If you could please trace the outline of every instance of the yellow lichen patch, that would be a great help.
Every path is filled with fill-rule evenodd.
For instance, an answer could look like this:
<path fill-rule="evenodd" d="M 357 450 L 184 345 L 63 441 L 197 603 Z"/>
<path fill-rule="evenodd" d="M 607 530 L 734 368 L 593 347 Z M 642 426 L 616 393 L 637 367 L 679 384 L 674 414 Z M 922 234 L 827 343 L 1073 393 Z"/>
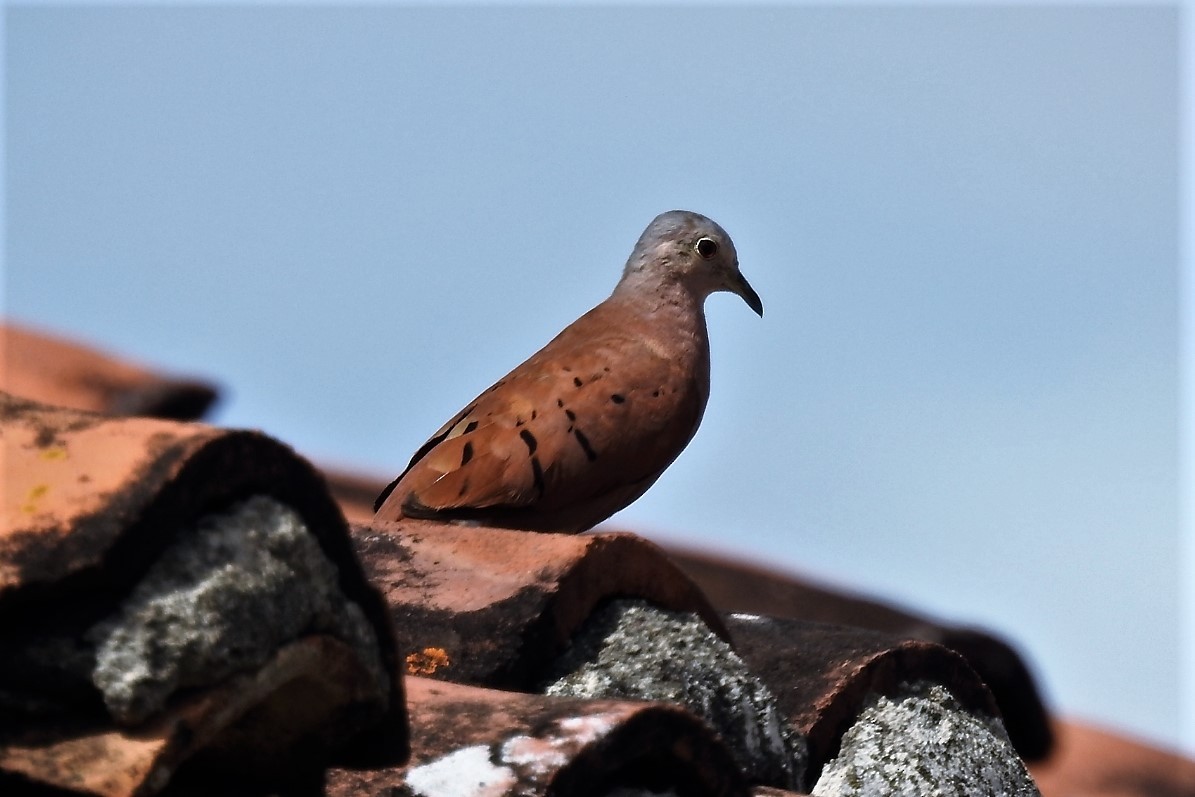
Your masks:
<path fill-rule="evenodd" d="M 28 514 L 34 514 L 37 510 L 37 501 L 45 496 L 49 489 L 49 484 L 37 484 L 29 490 L 21 507 L 22 511 Z"/>
<path fill-rule="evenodd" d="M 430 675 L 435 673 L 438 668 L 451 666 L 447 652 L 443 648 L 428 647 L 421 651 L 410 654 L 406 657 L 407 671 L 409 675 Z"/>
<path fill-rule="evenodd" d="M 67 459 L 69 455 L 67 449 L 61 446 L 57 446 L 44 449 L 40 452 L 40 456 L 43 460 L 52 461 L 58 461 Z"/>

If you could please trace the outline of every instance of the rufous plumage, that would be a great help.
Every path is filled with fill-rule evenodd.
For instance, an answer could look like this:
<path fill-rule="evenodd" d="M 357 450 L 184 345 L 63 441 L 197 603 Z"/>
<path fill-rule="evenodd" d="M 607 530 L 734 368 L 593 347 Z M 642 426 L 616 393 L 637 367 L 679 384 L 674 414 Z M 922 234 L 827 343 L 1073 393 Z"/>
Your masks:
<path fill-rule="evenodd" d="M 692 439 L 703 416 L 709 393 L 710 356 L 704 308 L 706 297 L 721 290 L 736 293 L 762 317 L 762 302 L 739 270 L 737 254 L 728 234 L 712 220 L 690 211 L 670 211 L 655 218 L 640 237 L 611 296 L 575 321 L 536 353 L 465 406 L 416 451 L 405 471 L 384 490 L 375 503 L 376 519 L 424 518 L 530 530 L 572 532 L 588 529 L 630 504 L 652 485 Z"/>

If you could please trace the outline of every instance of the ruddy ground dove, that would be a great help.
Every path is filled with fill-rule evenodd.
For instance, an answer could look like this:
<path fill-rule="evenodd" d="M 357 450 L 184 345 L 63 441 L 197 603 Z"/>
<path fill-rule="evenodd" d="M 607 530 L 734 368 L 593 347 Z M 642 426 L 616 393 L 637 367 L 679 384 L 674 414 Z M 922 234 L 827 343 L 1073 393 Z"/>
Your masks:
<path fill-rule="evenodd" d="M 564 329 L 552 341 L 468 404 L 416 451 L 405 471 L 382 492 L 375 503 L 377 519 L 424 518 L 531 530 L 575 532 L 588 529 L 630 504 L 648 489 L 695 435 L 708 399 L 710 362 L 704 303 L 709 294 L 723 290 L 737 294 L 762 317 L 762 301 L 740 273 L 734 243 L 718 224 L 694 212 L 672 211 L 656 217 L 640 237 L 611 296 Z"/>

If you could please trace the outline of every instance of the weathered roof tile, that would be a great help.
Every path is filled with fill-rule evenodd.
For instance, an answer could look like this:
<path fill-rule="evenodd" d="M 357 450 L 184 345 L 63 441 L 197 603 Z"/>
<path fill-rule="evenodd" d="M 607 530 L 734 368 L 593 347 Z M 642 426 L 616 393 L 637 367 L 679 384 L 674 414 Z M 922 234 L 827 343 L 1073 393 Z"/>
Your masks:
<path fill-rule="evenodd" d="M 620 788 L 706 797 L 747 797 L 747 786 L 725 747 L 697 718 L 668 704 L 604 700 L 579 700 L 491 690 L 415 677 L 406 679 L 412 730 L 411 762 L 406 767 L 366 770 L 334 769 L 327 774 L 327 797 L 367 797 L 409 794 L 437 797 L 447 794 L 509 794 L 575 797 L 616 793 Z"/>
<path fill-rule="evenodd" d="M 652 544 L 631 534 L 553 535 L 409 520 L 353 525 L 352 538 L 370 581 L 385 595 L 411 671 L 461 683 L 530 690 L 538 676 L 565 647 L 571 635 L 601 601 L 618 596 L 637 596 L 664 607 L 696 612 L 717 631 L 724 634 L 720 619 L 697 588 Z"/>
<path fill-rule="evenodd" d="M 1195 761 L 1190 758 L 1075 721 L 1063 721 L 1056 724 L 1057 747 L 1048 759 L 1030 765 L 1030 769 L 1040 788 L 1044 797 L 1068 797 L 1073 794 L 1089 797 L 1195 797 Z"/>
<path fill-rule="evenodd" d="M 771 689 L 792 726 L 807 737 L 814 770 L 835 755 L 843 732 L 856 720 L 869 694 L 892 694 L 903 683 L 927 681 L 945 686 L 965 707 L 996 717 L 999 713 L 987 688 L 962 657 L 942 646 L 918 640 L 909 640 L 856 628 L 733 613 L 725 618 L 735 649 L 752 670 Z"/>
<path fill-rule="evenodd" d="M 200 754 L 205 768 L 217 767 L 225 773 L 225 783 L 319 781 L 323 751 L 311 749 L 312 722 L 348 732 L 358 731 L 358 709 L 377 699 L 361 686 L 368 678 L 353 650 L 334 638 L 311 635 L 283 647 L 254 672 L 237 675 L 218 686 L 176 704 L 153 721 L 131 732 L 101 723 L 40 725 L 31 732 L 0 735 L 0 787 L 3 783 L 51 786 L 103 797 L 133 797 L 158 792 L 181 769 L 185 780 L 187 761 Z M 316 755 L 310 759 L 296 758 L 296 748 Z"/>
<path fill-rule="evenodd" d="M 377 592 L 368 584 L 353 554 L 345 522 L 313 469 L 288 448 L 260 434 L 143 418 L 119 418 L 55 408 L 0 394 L 3 504 L 0 521 L 0 709 L 9 719 L 0 730 L 0 769 L 45 783 L 113 795 L 156 791 L 182 762 L 198 752 L 250 753 L 260 762 L 281 746 L 288 755 L 318 762 L 324 748 L 345 743 L 371 724 L 379 730 L 356 749 L 400 759 L 404 751 L 405 715 L 389 617 Z M 263 562 L 268 572 L 237 572 L 237 562 Z M 293 633 L 254 625 L 276 621 L 294 623 Z M 235 659 L 251 648 L 253 660 Z"/>
<path fill-rule="evenodd" d="M 68 408 L 117 415 L 140 415 L 185 420 L 200 418 L 217 397 L 216 388 L 207 382 L 166 376 L 84 345 L 10 323 L 0 322 L 0 390 L 31 399 Z"/>
<path fill-rule="evenodd" d="M 340 587 L 361 604 L 392 660 L 404 658 L 407 672 L 525 691 L 502 692 L 416 677 L 406 679 L 414 735 L 410 766 L 401 765 L 405 747 L 402 692 L 394 690 L 389 722 L 359 740 L 363 752 L 390 752 L 391 761 L 333 770 L 327 779 L 328 797 L 434 793 L 472 778 L 484 792 L 512 789 L 525 794 L 596 794 L 617 786 L 671 788 L 681 794 L 746 794 L 745 780 L 722 741 L 693 716 L 670 704 L 551 697 L 527 693 L 600 605 L 625 596 L 696 615 L 735 646 L 752 673 L 769 687 L 794 729 L 809 739 L 815 776 L 851 727 L 864 727 L 879 698 L 910 701 L 944 685 L 948 702 L 981 718 L 994 711 L 988 692 L 961 659 L 933 642 L 960 653 L 992 691 L 1013 741 L 1026 758 L 1041 758 L 1051 749 L 1051 725 L 1028 668 L 1011 646 L 985 632 L 944 625 L 882 603 L 822 588 L 787 575 L 693 551 L 671 551 L 679 571 L 653 545 L 631 535 L 603 534 L 569 537 L 425 524 L 371 524 L 373 499 L 386 481 L 353 474 L 329 474 L 331 492 L 356 525 L 350 539 L 322 480 L 288 448 L 259 434 L 140 419 L 128 420 L 69 412 L 5 396 L 0 402 L 4 487 L 0 535 L 0 645 L 7 653 L 51 626 L 78 631 L 118 603 L 170 551 L 179 530 L 252 494 L 272 496 L 298 512 L 339 574 Z M 42 666 L 59 648 L 0 657 L 0 715 L 36 718 L 27 728 L 6 723 L 0 731 L 0 792 L 37 783 L 114 797 L 156 791 L 176 769 L 175 784 L 195 793 L 257 790 L 250 775 L 318 779 L 323 753 L 311 754 L 303 730 L 314 722 L 348 738 L 371 699 L 361 657 L 343 641 L 321 632 L 278 646 L 258 667 L 176 700 L 132 733 L 105 716 L 103 702 L 69 684 L 69 665 Z M 31 398 L 112 415 L 199 416 L 216 393 L 206 382 L 173 378 L 64 340 L 0 322 L 0 388 Z M 1195 762 L 1078 724 L 1061 722 L 1057 749 L 1032 767 L 1046 797 L 1077 793 L 1103 797 L 1164 797 L 1195 794 Z M 719 611 L 747 611 L 791 619 L 731 617 L 723 624 Z M 392 619 L 403 637 L 398 657 L 388 632 Z M 758 797 L 796 794 L 756 786 Z M 254 759 L 251 768 L 238 765 L 238 752 Z M 850 764 L 835 777 L 856 778 Z"/>
<path fill-rule="evenodd" d="M 884 603 L 832 589 L 762 567 L 686 549 L 669 548 L 669 556 L 692 578 L 720 610 L 752 613 L 873 630 L 895 636 L 938 643 L 961 654 L 990 689 L 1001 712 L 1010 737 L 1019 754 L 1027 760 L 1041 759 L 1048 754 L 1053 740 L 1047 710 L 1028 665 L 1009 644 L 985 631 L 946 625 Z"/>

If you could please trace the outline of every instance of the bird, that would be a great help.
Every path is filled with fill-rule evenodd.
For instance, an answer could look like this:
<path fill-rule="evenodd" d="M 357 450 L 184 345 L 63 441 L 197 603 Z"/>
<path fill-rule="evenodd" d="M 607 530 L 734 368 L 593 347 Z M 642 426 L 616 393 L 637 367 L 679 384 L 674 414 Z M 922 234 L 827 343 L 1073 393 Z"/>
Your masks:
<path fill-rule="evenodd" d="M 375 520 L 390 521 L 412 518 L 531 531 L 580 532 L 591 528 L 640 497 L 685 448 L 697 431 L 710 393 L 710 353 L 705 314 L 705 299 L 721 290 L 739 295 L 762 319 L 763 301 L 740 272 L 735 244 L 720 225 L 699 213 L 677 210 L 659 214 L 640 235 L 610 296 L 564 329 L 545 346 L 466 405 L 415 451 L 406 469 L 383 490 L 375 502 Z"/>

